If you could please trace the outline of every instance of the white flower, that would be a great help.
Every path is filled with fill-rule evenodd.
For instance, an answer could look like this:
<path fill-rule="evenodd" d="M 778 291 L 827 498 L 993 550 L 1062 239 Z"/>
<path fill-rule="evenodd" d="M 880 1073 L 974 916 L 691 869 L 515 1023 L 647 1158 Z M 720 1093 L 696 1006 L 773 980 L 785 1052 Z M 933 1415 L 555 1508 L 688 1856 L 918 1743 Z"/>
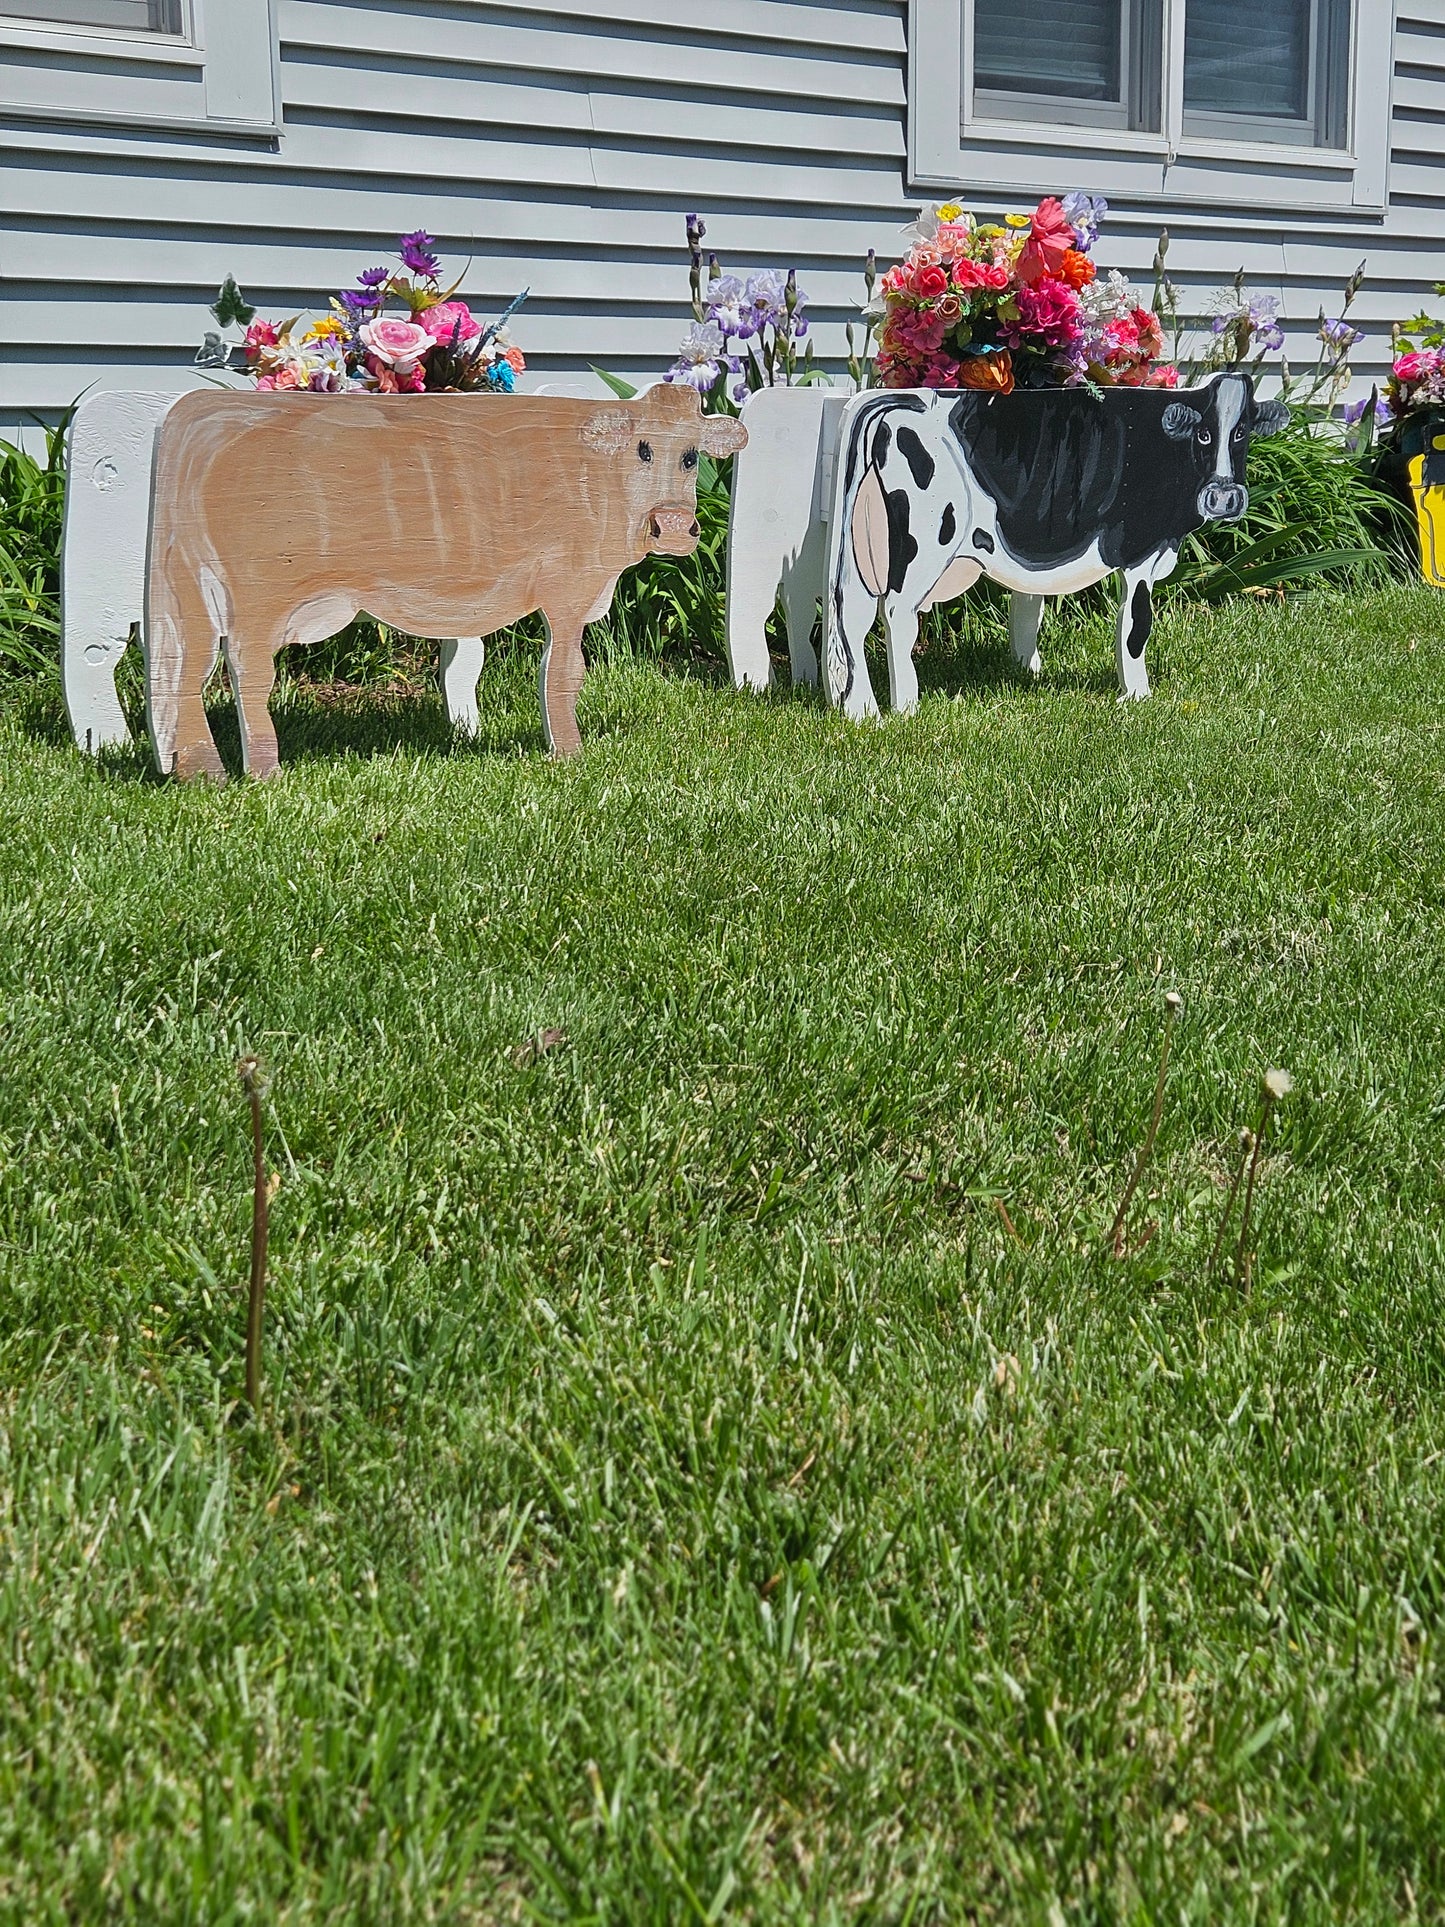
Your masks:
<path fill-rule="evenodd" d="M 682 362 L 694 365 L 717 361 L 724 351 L 724 337 L 721 329 L 711 322 L 694 323 L 680 342 L 679 358 Z"/>

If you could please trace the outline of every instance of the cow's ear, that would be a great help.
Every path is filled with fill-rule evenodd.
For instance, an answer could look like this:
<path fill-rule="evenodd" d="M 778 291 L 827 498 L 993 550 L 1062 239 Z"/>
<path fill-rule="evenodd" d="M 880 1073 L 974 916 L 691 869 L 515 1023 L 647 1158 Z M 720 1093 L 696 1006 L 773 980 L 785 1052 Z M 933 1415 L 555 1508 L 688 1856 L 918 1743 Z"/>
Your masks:
<path fill-rule="evenodd" d="M 1252 437 L 1256 439 L 1269 437 L 1278 434 L 1288 427 L 1290 420 L 1290 411 L 1286 404 L 1276 399 L 1256 404 L 1251 430 Z"/>
<path fill-rule="evenodd" d="M 616 454 L 633 439 L 633 420 L 623 409 L 602 409 L 588 417 L 581 429 L 581 439 L 586 446 L 600 453 Z"/>
<path fill-rule="evenodd" d="M 1188 405 L 1174 401 L 1166 407 L 1162 419 L 1163 432 L 1171 438 L 1184 440 L 1190 438 L 1202 420 L 1200 413 Z"/>
<path fill-rule="evenodd" d="M 726 415 L 705 416 L 699 439 L 699 446 L 710 455 L 717 457 L 731 456 L 746 446 L 749 433 L 741 421 Z"/>

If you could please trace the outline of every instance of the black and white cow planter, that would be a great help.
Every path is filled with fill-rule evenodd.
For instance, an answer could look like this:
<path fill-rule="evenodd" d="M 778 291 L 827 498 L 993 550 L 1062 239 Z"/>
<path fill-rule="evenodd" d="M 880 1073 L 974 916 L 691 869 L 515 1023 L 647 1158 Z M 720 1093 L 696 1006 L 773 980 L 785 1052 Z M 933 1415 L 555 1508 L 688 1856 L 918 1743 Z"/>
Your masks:
<path fill-rule="evenodd" d="M 1037 670 L 1036 636 L 1042 596 L 1079 591 L 1117 572 L 1125 579 L 1116 650 L 1121 696 L 1140 699 L 1150 692 L 1143 654 L 1152 624 L 1152 586 L 1173 571 L 1183 539 L 1209 521 L 1237 521 L 1249 504 L 1244 468 L 1250 439 L 1277 433 L 1289 420 L 1283 403 L 1256 401 L 1248 375 L 1226 372 L 1191 390 L 1034 390 L 1007 395 L 906 389 L 859 396 L 845 414 L 835 477 L 825 617 L 825 679 L 830 699 L 854 719 L 878 713 L 862 649 L 882 601 L 887 624 L 892 707 L 907 712 L 918 700 L 912 655 L 920 612 L 961 594 L 982 575 L 1017 593 L 1010 622 L 1018 660 Z"/>

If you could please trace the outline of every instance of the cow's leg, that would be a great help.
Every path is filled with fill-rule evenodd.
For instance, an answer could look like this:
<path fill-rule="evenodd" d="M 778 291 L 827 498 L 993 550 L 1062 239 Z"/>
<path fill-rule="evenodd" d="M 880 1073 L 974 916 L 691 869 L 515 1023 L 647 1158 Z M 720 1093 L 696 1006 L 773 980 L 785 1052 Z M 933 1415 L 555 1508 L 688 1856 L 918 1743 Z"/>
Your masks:
<path fill-rule="evenodd" d="M 81 749 L 94 754 L 104 746 L 129 743 L 129 728 L 116 690 L 115 675 L 129 642 L 131 623 L 106 618 L 110 611 L 101 612 L 99 619 L 77 611 L 74 597 L 68 597 L 63 609 L 62 675 L 64 699 L 74 738 Z"/>
<path fill-rule="evenodd" d="M 275 655 L 265 640 L 243 633 L 225 638 L 226 661 L 236 699 L 244 770 L 249 777 L 266 778 L 276 774 L 279 768 L 277 737 L 268 707 L 275 676 Z"/>
<path fill-rule="evenodd" d="M 835 587 L 827 603 L 824 645 L 827 693 L 831 704 L 841 707 L 850 720 L 858 721 L 877 716 L 879 712 L 864 658 L 864 644 L 879 610 L 879 599 L 867 588 L 846 552 L 841 561 L 841 581 L 835 572 Z"/>
<path fill-rule="evenodd" d="M 1173 553 L 1150 557 L 1136 568 L 1124 570 L 1123 594 L 1116 634 L 1116 659 L 1121 699 L 1140 700 L 1149 697 L 1150 687 L 1144 656 L 1153 623 L 1152 588 L 1155 580 L 1168 574 L 1175 560 Z"/>
<path fill-rule="evenodd" d="M 1036 676 L 1041 672 L 1041 661 L 1037 643 L 1043 603 L 1042 596 L 1015 591 L 1010 595 L 1009 612 L 1009 631 L 1012 650 L 1015 660 L 1024 670 Z"/>
<path fill-rule="evenodd" d="M 730 670 L 736 688 L 767 689 L 772 675 L 766 636 L 766 625 L 773 612 L 778 590 L 778 557 L 760 541 L 750 548 L 744 537 L 730 530 L 725 617 L 725 638 Z"/>
<path fill-rule="evenodd" d="M 485 658 L 485 639 L 481 637 L 460 637 L 440 640 L 440 679 L 448 718 L 454 727 L 474 734 L 479 726 L 477 689 Z"/>
<path fill-rule="evenodd" d="M 157 569 L 151 582 L 142 640 L 146 658 L 147 721 L 157 766 L 163 774 L 172 770 L 181 781 L 204 775 L 224 783 L 227 774 L 209 726 L 203 693 L 220 655 L 220 631 L 195 570 L 168 558 L 168 565 Z"/>
<path fill-rule="evenodd" d="M 575 710 L 586 671 L 582 643 L 584 622 L 575 616 L 542 612 L 547 638 L 540 665 L 539 680 L 544 738 L 553 757 L 570 757 L 581 748 Z"/>
<path fill-rule="evenodd" d="M 818 660 L 811 640 L 823 587 L 822 574 L 821 529 L 809 533 L 802 551 L 791 565 L 785 564 L 782 577 L 782 599 L 788 637 L 791 677 L 794 686 L 816 687 L 818 680 Z"/>
<path fill-rule="evenodd" d="M 886 597 L 884 607 L 890 686 L 890 707 L 894 714 L 909 714 L 916 710 L 918 701 L 918 685 L 914 653 L 919 629 L 919 609 L 911 597 L 905 593 Z"/>

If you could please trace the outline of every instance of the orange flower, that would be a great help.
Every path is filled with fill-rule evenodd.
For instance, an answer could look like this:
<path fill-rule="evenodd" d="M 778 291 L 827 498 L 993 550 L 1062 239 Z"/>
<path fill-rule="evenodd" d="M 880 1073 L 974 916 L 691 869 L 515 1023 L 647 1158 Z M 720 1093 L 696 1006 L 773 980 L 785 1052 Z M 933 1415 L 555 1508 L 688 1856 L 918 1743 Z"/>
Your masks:
<path fill-rule="evenodd" d="M 1011 357 L 1007 349 L 990 353 L 965 357 L 959 365 L 959 386 L 965 389 L 1003 394 L 1012 392 L 1014 385 Z"/>
<path fill-rule="evenodd" d="M 1089 256 L 1074 248 L 1069 248 L 1064 254 L 1058 270 L 1058 277 L 1077 292 L 1090 284 L 1096 277 L 1096 268 Z"/>

